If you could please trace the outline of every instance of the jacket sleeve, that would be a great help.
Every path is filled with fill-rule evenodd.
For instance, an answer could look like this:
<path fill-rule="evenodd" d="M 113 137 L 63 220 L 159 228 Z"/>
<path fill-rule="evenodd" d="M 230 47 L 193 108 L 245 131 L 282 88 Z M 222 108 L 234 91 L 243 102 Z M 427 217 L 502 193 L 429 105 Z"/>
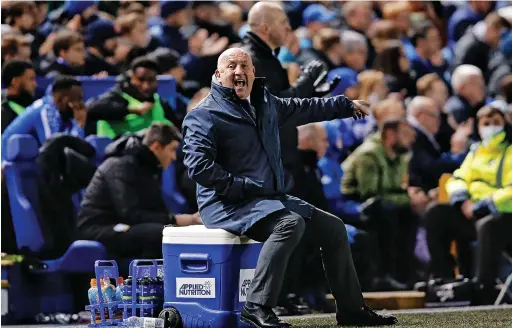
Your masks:
<path fill-rule="evenodd" d="M 416 148 L 414 151 L 413 156 L 409 164 L 409 185 L 412 186 L 424 187 L 424 179 L 435 178 L 439 178 L 444 173 L 450 173 L 457 169 L 460 165 L 458 159 L 451 156 L 442 156 L 438 158 L 435 158 L 426 151 Z"/>
<path fill-rule="evenodd" d="M 512 146 L 509 146 L 507 151 L 505 161 L 503 164 L 502 187 L 498 189 L 488 198 L 478 201 L 473 207 L 474 212 L 481 213 L 480 217 L 490 214 L 504 213 L 508 213 L 512 212 Z"/>
<path fill-rule="evenodd" d="M 258 183 L 247 178 L 234 176 L 215 162 L 217 151 L 216 147 L 217 141 L 215 138 L 213 123 L 207 110 L 196 108 L 187 115 L 183 123 L 184 147 L 183 145 L 184 157 L 184 163 L 188 171 L 189 177 L 201 186 L 214 189 L 218 195 L 232 201 L 238 201 L 243 199 L 250 195 L 251 190 L 258 189 L 262 189 L 263 182 Z"/>
<path fill-rule="evenodd" d="M 87 107 L 87 120 L 95 121 L 102 120 L 110 121 L 120 120 L 124 119 L 125 116 L 129 114 L 128 107 L 128 101 L 122 97 L 116 92 L 110 92 L 106 94 L 99 97 L 98 99 L 88 102 Z"/>
<path fill-rule="evenodd" d="M 375 196 L 379 196 L 383 199 L 399 206 L 410 204 L 410 200 L 405 190 L 388 190 L 382 195 L 379 190 L 379 177 L 381 169 L 377 166 L 379 165 L 371 155 L 362 155 L 356 163 L 355 173 L 358 184 L 358 190 L 361 198 L 365 200 Z"/>
<path fill-rule="evenodd" d="M 266 97 L 270 97 L 269 101 L 273 101 L 276 105 L 279 123 L 280 126 L 284 125 L 288 120 L 295 121 L 297 125 L 301 125 L 314 122 L 327 121 L 339 118 L 347 118 L 352 117 L 354 110 L 354 106 L 352 101 L 342 95 L 334 97 L 324 98 L 307 98 L 303 99 L 299 98 L 277 98 L 266 91 Z"/>
<path fill-rule="evenodd" d="M 171 222 L 169 213 L 162 211 L 155 210 L 153 211 L 142 209 L 139 203 L 139 199 L 137 190 L 138 188 L 132 166 L 125 163 L 125 166 L 116 168 L 115 170 L 111 170 L 112 174 L 105 174 L 104 178 L 109 188 L 110 196 L 114 205 L 114 209 L 119 217 L 123 218 L 125 224 L 134 225 L 144 223 L 157 223 L 168 224 Z"/>
<path fill-rule="evenodd" d="M 456 204 L 460 204 L 466 200 L 470 199 L 468 188 L 471 178 L 471 164 L 473 160 L 474 156 L 474 151 L 469 152 L 461 166 L 456 170 L 454 172 L 452 177 L 448 181 L 446 185 L 446 190 L 450 198 L 450 202 L 455 205 Z"/>

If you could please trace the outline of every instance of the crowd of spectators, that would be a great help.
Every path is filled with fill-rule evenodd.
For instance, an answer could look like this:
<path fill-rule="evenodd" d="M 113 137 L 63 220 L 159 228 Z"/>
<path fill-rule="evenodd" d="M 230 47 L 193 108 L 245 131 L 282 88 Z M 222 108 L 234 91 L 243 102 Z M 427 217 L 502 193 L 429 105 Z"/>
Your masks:
<path fill-rule="evenodd" d="M 96 134 L 123 142 L 110 149 L 112 158 L 94 174 L 78 215 L 77 232 L 86 238 L 99 240 L 121 256 L 158 256 L 158 246 L 143 251 L 134 246 L 122 247 L 150 234 L 157 241 L 164 223 L 199 224 L 194 184 L 185 173 L 178 131 L 164 132 L 166 123 L 179 129 L 186 114 L 208 94 L 218 55 L 228 47 L 241 47 L 252 56 L 257 77 L 265 77 L 265 86 L 277 97 L 320 97 L 343 94 L 349 98 L 365 100 L 372 104 L 372 115 L 362 120 L 337 120 L 307 125 L 297 121 L 280 129 L 283 167 L 296 181 L 290 193 L 342 218 L 346 222 L 363 290 L 407 290 L 418 281 L 433 278 L 454 279 L 454 260 L 449 252 L 451 240 L 458 240 L 461 273 L 472 280 L 479 302 L 491 301 L 501 253 L 512 235 L 512 149 L 512 3 L 508 1 L 467 1 L 269 1 L 58 1 L 52 2 L 2 1 L 1 57 L 2 73 L 2 150 L 14 134 L 32 134 L 41 145 L 59 132 L 81 138 Z M 303 272 L 302 282 L 285 287 L 279 314 L 306 313 L 309 306 L 326 311 L 333 310 L 324 299 L 326 288 L 321 274 L 320 251 L 314 250 L 289 268 L 290 273 Z M 174 161 L 177 185 L 188 202 L 189 216 L 169 215 L 149 180 Z M 75 76 L 118 77 L 116 86 L 84 104 L 82 86 Z M 177 90 L 176 104 L 171 104 L 157 93 L 157 76 L 174 76 Z M 447 187 L 452 203 L 438 203 L 438 181 L 445 172 L 454 174 Z M 41 99 L 36 99 L 36 76 L 56 77 L 55 82 Z M 471 260 L 471 244 L 478 239 L 476 272 Z M 152 167 L 133 167 L 141 152 Z M 154 132 L 150 140 L 134 137 L 146 128 Z M 147 223 L 159 224 L 135 233 L 133 227 Z M 2 240 L 2 250 L 16 252 L 15 247 Z M 110 231 L 104 226 L 125 224 Z M 135 140 L 122 139 L 129 132 Z M 161 152 L 170 144 L 169 155 Z M 2 211 L 2 228 L 7 219 Z M 299 299 L 309 296 L 307 305 Z M 7 199 L 3 181 L 3 200 Z M 121 238 L 131 228 L 132 233 Z"/>

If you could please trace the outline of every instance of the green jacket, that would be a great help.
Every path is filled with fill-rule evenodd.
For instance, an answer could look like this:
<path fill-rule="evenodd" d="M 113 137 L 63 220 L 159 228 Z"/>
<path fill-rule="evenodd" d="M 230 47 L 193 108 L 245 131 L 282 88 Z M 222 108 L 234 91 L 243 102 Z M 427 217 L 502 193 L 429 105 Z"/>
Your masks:
<path fill-rule="evenodd" d="M 372 197 L 377 196 L 381 196 L 383 200 L 386 200 L 399 206 L 405 206 L 411 203 L 406 191 L 401 187 L 407 170 L 407 163 L 404 156 L 400 156 L 393 160 L 388 157 L 386 153 L 379 132 L 367 138 L 362 145 L 355 150 L 342 164 L 342 168 L 344 172 L 341 183 L 341 193 L 348 198 L 358 200 L 363 202 Z"/>

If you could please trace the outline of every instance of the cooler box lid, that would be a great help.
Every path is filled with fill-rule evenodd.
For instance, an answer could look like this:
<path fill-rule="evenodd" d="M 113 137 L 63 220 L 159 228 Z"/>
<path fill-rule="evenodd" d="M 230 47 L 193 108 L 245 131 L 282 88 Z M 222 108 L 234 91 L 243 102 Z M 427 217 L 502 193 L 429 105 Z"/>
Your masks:
<path fill-rule="evenodd" d="M 192 225 L 194 226 L 180 227 L 169 226 L 164 228 L 163 233 L 163 244 L 188 244 L 211 245 L 236 244 L 259 243 L 244 236 L 238 236 L 221 229 L 209 229 L 202 225 Z"/>

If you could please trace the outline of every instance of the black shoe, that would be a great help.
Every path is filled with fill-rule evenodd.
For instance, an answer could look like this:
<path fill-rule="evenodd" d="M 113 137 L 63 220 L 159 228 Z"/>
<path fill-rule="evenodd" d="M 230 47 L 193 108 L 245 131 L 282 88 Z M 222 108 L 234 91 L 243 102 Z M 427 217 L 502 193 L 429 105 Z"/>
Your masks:
<path fill-rule="evenodd" d="M 291 327 L 291 325 L 287 323 L 280 320 L 272 310 L 271 308 L 252 303 L 246 303 L 243 308 L 241 314 L 241 321 L 253 327 L 260 328 L 278 328 Z"/>
<path fill-rule="evenodd" d="M 294 294 L 289 294 L 283 302 L 283 304 L 278 305 L 285 308 L 287 313 L 286 315 L 292 316 L 297 315 L 303 315 L 310 314 L 312 313 L 311 309 L 307 303 L 301 298 L 297 296 Z"/>
<path fill-rule="evenodd" d="M 337 324 L 343 326 L 379 326 L 392 325 L 396 324 L 398 320 L 395 316 L 389 315 L 380 314 L 376 312 L 368 306 L 364 305 L 360 311 L 353 312 L 349 312 L 337 313 L 336 317 L 337 319 Z"/>
<path fill-rule="evenodd" d="M 405 284 L 401 283 L 389 275 L 377 279 L 376 286 L 377 290 L 382 291 L 403 291 L 408 290 L 408 286 Z"/>
<path fill-rule="evenodd" d="M 285 307 L 281 306 L 278 305 L 272 309 L 275 314 L 279 317 L 284 316 L 289 316 L 289 312 L 288 311 Z"/>

